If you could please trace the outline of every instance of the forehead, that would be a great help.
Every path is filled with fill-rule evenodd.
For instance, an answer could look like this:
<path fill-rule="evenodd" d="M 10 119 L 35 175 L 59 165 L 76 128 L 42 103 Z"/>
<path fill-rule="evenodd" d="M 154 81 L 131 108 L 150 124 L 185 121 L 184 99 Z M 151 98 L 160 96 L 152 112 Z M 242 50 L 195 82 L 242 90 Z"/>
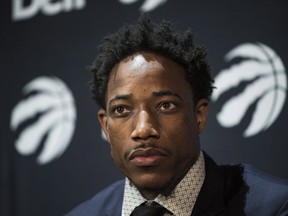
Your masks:
<path fill-rule="evenodd" d="M 166 57 L 156 54 L 148 52 L 140 52 L 129 56 L 124 59 L 113 68 L 110 74 L 109 79 L 106 97 L 115 96 L 117 94 L 130 94 L 137 90 L 141 90 L 149 92 L 149 90 L 158 91 L 169 90 L 175 92 L 191 91 L 190 84 L 186 81 L 184 68 L 177 63 L 170 59 Z"/>
<path fill-rule="evenodd" d="M 121 61 L 113 67 L 109 78 L 109 82 L 112 83 L 117 80 L 118 81 L 121 79 L 130 78 L 133 76 L 138 77 L 145 76 L 147 77 L 155 75 L 159 76 L 160 75 L 164 77 L 170 78 L 180 78 L 185 80 L 185 72 L 184 68 L 177 63 L 170 59 L 161 55 L 149 52 L 140 52 L 130 55 Z"/>

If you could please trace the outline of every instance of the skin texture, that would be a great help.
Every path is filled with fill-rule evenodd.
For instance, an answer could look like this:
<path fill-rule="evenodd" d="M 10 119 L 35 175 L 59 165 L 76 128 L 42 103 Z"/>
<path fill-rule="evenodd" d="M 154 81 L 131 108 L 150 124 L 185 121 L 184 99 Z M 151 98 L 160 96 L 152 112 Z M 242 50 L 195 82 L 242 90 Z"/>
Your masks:
<path fill-rule="evenodd" d="M 184 176 L 197 159 L 200 152 L 199 134 L 204 130 L 208 112 L 208 102 L 205 98 L 194 103 L 191 87 L 185 78 L 183 67 L 171 60 L 160 55 L 149 52 L 139 52 L 127 57 L 118 64 L 114 66 L 110 74 L 106 96 L 106 109 L 99 110 L 98 115 L 99 120 L 109 142 L 111 147 L 111 154 L 115 163 L 123 174 L 131 180 L 146 199 L 153 199 L 160 193 L 169 193 Z"/>

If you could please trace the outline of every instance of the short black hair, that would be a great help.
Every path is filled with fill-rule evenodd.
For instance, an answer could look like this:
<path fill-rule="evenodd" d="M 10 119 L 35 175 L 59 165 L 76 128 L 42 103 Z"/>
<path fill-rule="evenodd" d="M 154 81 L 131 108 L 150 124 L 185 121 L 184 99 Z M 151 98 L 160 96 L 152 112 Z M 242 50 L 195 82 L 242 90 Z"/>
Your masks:
<path fill-rule="evenodd" d="M 147 51 L 164 56 L 174 61 L 183 67 L 186 72 L 186 78 L 192 88 L 193 99 L 196 103 L 200 99 L 204 98 L 209 100 L 213 90 L 213 80 L 210 74 L 210 67 L 207 61 L 205 48 L 198 46 L 194 44 L 193 32 L 189 29 L 184 32 L 179 32 L 175 30 L 175 25 L 172 23 L 167 21 L 163 21 L 159 24 L 153 23 L 148 15 L 142 15 L 134 24 L 124 24 L 116 33 L 106 36 L 99 48 L 99 53 L 96 58 L 90 69 L 93 75 L 92 80 L 90 84 L 93 97 L 100 106 L 105 109 L 105 98 L 110 72 L 114 66 L 126 57 L 141 51 Z"/>

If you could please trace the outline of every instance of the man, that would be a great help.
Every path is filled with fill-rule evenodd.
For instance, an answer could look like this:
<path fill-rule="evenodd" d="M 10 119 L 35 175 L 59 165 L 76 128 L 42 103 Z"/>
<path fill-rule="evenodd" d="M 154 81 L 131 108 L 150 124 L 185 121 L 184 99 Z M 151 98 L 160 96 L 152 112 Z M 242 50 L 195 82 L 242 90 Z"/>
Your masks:
<path fill-rule="evenodd" d="M 158 25 L 151 22 L 149 18 L 142 16 L 136 23 L 122 27 L 118 32 L 105 38 L 100 48 L 100 52 L 91 69 L 93 73 L 92 90 L 95 100 L 101 107 L 98 113 L 99 120 L 111 147 L 111 154 L 114 161 L 126 179 L 115 183 L 72 211 L 67 215 L 141 215 L 145 211 L 160 211 L 156 213 L 147 213 L 146 215 L 250 215 L 264 216 L 273 215 L 288 215 L 288 186 L 286 182 L 269 177 L 247 166 L 240 165 L 234 166 L 217 166 L 210 157 L 201 150 L 199 135 L 204 129 L 207 120 L 209 99 L 213 89 L 213 81 L 210 76 L 205 49 L 194 45 L 193 36 L 190 30 L 183 33 L 176 32 L 171 23 L 163 22 Z"/>

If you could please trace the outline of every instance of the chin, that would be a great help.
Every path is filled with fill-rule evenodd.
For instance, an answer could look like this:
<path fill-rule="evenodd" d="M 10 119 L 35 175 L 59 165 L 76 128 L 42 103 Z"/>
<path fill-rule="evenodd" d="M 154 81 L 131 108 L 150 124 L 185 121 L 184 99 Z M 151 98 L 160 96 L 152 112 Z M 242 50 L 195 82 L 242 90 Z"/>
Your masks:
<path fill-rule="evenodd" d="M 130 178 L 134 185 L 141 190 L 153 190 L 158 191 L 165 190 L 168 186 L 170 182 L 170 180 L 167 180 L 167 176 L 166 178 L 162 175 L 145 174 L 141 175 L 139 173 L 139 175 L 133 178 Z"/>

